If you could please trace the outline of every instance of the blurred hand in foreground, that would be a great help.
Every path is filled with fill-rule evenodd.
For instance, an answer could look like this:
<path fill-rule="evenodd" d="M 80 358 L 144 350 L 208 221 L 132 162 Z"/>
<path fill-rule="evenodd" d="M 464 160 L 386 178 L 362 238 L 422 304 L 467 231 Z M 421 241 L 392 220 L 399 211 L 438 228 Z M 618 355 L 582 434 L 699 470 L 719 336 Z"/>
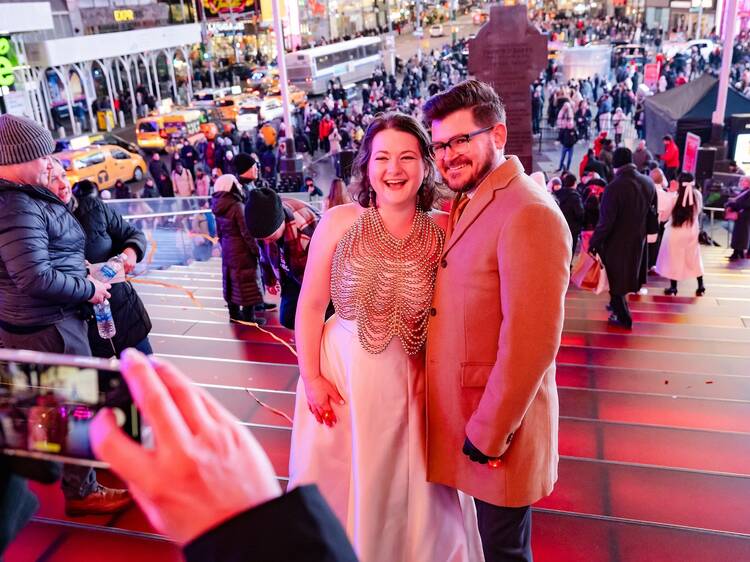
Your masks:
<path fill-rule="evenodd" d="M 122 353 L 121 369 L 135 403 L 152 428 L 155 441 L 155 449 L 146 449 L 128 437 L 118 428 L 112 410 L 102 410 L 93 421 L 91 429 L 91 445 L 97 457 L 111 465 L 112 470 L 128 483 L 132 494 L 155 528 L 184 545 L 227 519 L 279 496 L 281 491 L 268 457 L 248 429 L 202 389 L 194 385 L 172 365 L 154 358 L 149 359 L 131 348 Z"/>

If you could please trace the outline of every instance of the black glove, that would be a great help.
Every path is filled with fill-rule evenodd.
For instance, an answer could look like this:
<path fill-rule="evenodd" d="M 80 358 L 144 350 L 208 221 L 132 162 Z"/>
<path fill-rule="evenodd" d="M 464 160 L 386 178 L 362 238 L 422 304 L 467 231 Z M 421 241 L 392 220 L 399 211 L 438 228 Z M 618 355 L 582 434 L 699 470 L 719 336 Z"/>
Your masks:
<path fill-rule="evenodd" d="M 468 437 L 466 437 L 463 447 L 463 454 L 467 455 L 471 461 L 476 462 L 482 464 L 486 464 L 490 461 L 496 461 L 501 457 L 490 457 L 481 452 L 480 450 L 475 447 Z"/>

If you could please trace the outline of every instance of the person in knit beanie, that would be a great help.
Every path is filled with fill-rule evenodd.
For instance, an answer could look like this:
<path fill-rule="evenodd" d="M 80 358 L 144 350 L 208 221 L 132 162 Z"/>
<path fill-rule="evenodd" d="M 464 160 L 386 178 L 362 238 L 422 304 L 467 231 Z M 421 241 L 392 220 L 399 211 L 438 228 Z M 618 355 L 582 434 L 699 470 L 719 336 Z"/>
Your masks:
<path fill-rule="evenodd" d="M 100 303 L 109 297 L 109 286 L 88 276 L 84 254 L 86 240 L 83 230 L 63 201 L 65 194 L 60 191 L 62 167 L 53 156 L 54 143 L 49 131 L 29 119 L 7 114 L 0 116 L 0 271 L 0 347 L 87 356 L 91 355 L 86 319 L 91 310 L 87 303 Z M 93 468 L 65 465 L 62 475 L 67 514 L 74 515 L 116 512 L 128 506 L 132 501 L 127 490 L 111 490 L 98 485 Z M 17 532 L 32 513 L 17 509 L 15 521 L 0 523 L 0 555 L 12 532 Z M 14 479 L 3 473 L 8 466 L 0 456 L 0 487 Z M 0 512 L 8 513 L 1 504 L 13 495 L 0 490 Z M 15 480 L 17 486 L 25 490 L 23 481 Z"/>

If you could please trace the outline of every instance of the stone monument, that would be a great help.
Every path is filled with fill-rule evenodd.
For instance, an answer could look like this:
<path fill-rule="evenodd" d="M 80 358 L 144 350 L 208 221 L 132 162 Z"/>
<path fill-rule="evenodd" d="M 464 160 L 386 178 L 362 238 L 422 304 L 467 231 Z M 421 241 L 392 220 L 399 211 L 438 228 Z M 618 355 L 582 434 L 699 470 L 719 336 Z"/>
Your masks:
<path fill-rule="evenodd" d="M 489 20 L 478 32 L 475 39 L 470 41 L 468 67 L 470 74 L 479 80 L 491 84 L 505 103 L 508 133 L 505 154 L 518 156 L 528 174 L 532 172 L 532 134 L 530 85 L 547 66 L 547 37 L 539 32 L 528 20 L 525 5 L 504 6 L 492 5 Z"/>

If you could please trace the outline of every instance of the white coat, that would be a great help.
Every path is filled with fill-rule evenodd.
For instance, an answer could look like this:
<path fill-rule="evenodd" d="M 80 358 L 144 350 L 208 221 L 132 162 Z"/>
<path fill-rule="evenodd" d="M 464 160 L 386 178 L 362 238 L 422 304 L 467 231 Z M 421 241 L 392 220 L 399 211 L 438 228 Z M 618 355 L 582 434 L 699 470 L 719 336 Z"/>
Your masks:
<path fill-rule="evenodd" d="M 678 281 L 696 278 L 703 275 L 704 271 L 698 238 L 700 231 L 699 215 L 702 210 L 702 198 L 699 191 L 694 190 L 695 203 L 694 218 L 691 224 L 685 223 L 678 227 L 673 227 L 671 219 L 667 222 L 663 239 L 660 248 L 655 268 L 658 274 L 667 279 Z M 670 214 L 672 209 L 676 203 L 676 199 L 673 199 L 669 210 Z"/>

